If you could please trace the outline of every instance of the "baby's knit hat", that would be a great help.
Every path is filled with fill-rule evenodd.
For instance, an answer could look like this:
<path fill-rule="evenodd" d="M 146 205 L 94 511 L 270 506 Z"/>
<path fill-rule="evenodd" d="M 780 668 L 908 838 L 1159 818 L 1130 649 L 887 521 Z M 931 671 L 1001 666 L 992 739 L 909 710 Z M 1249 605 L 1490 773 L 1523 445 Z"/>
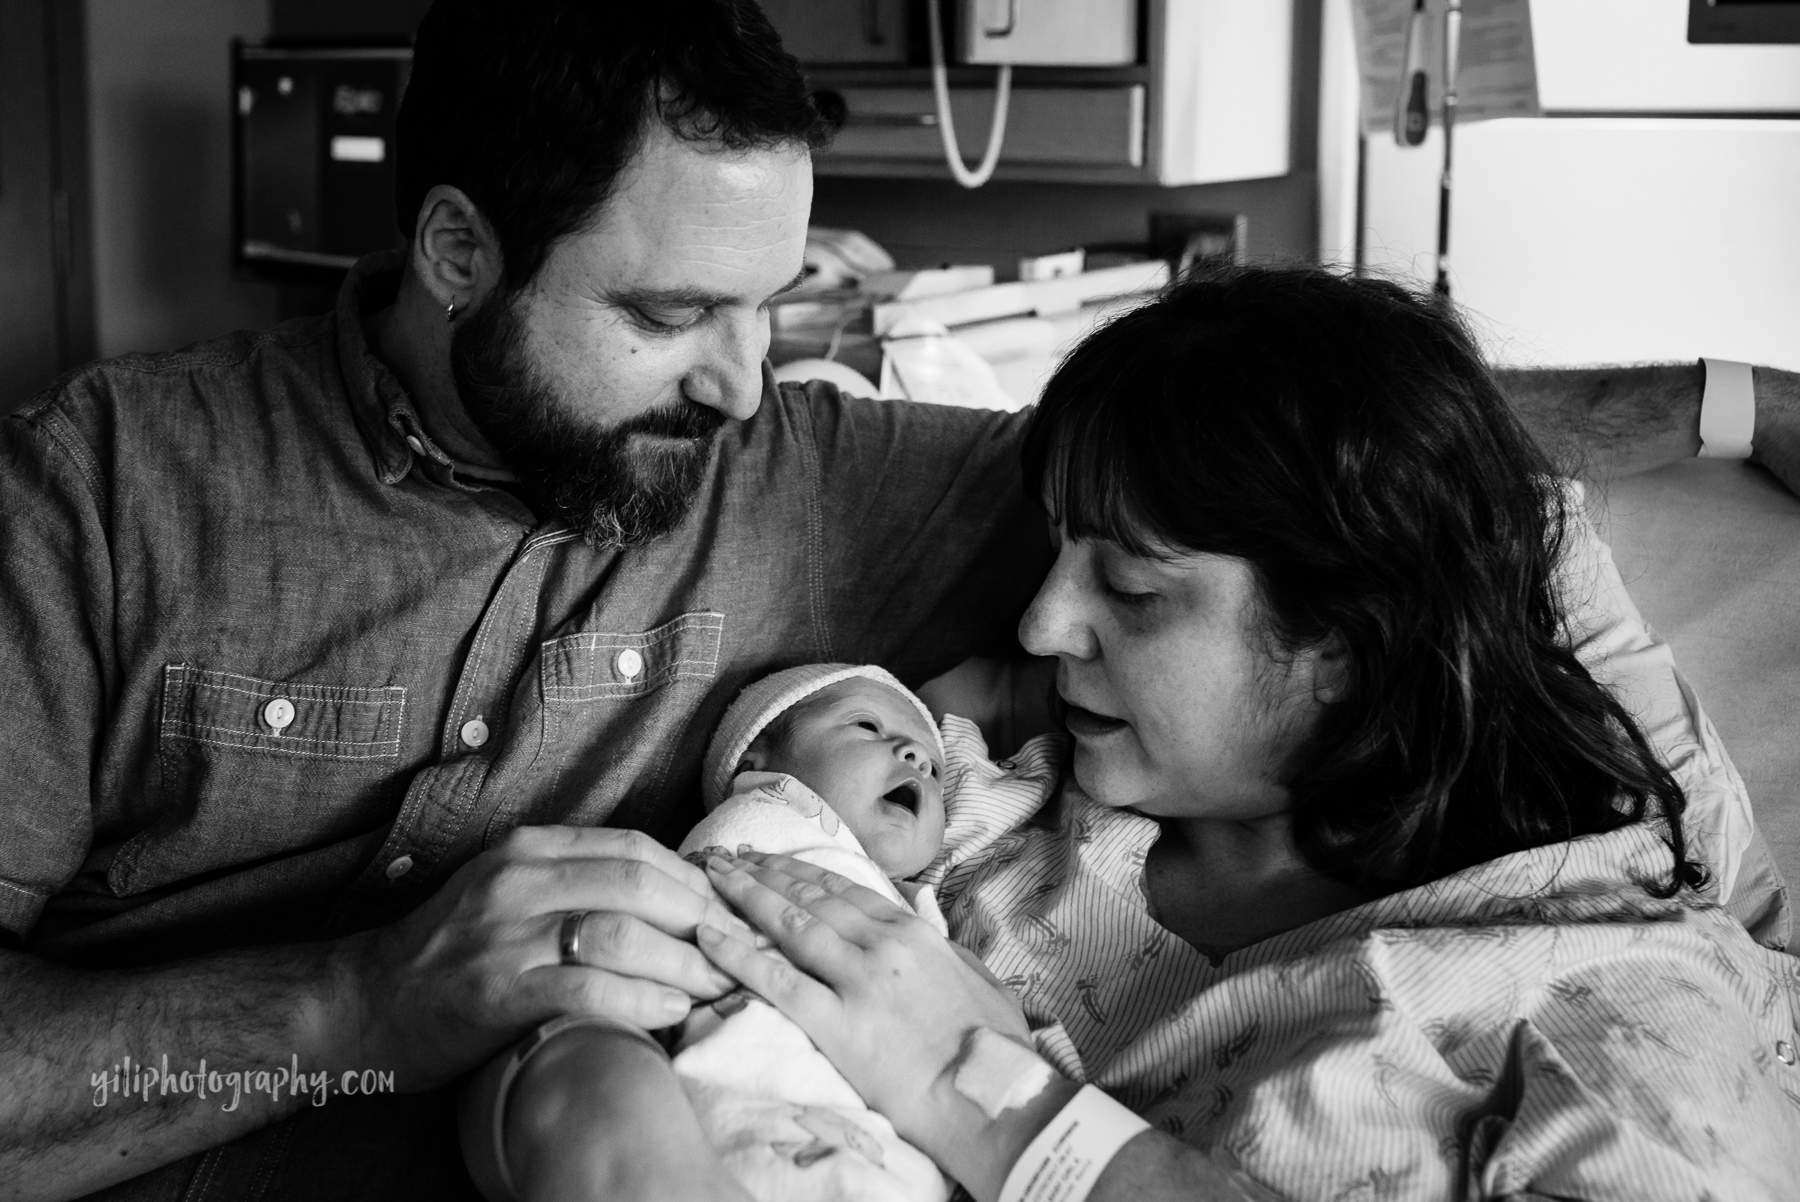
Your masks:
<path fill-rule="evenodd" d="M 890 687 L 913 703 L 931 732 L 938 763 L 942 766 L 946 754 L 938 727 L 925 704 L 890 673 L 877 665 L 809 664 L 770 674 L 746 687 L 735 699 L 716 730 L 703 762 L 703 800 L 709 813 L 728 796 L 736 767 L 751 744 L 776 716 L 828 686 L 853 677 L 865 677 Z"/>

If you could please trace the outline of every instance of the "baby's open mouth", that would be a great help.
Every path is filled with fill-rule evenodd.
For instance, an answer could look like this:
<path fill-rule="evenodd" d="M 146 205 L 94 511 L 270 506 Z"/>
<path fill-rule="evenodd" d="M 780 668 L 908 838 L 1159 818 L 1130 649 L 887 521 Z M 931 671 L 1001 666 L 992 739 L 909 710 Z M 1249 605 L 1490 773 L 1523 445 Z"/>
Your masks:
<path fill-rule="evenodd" d="M 907 781 L 884 794 L 883 801 L 902 806 L 914 814 L 919 812 L 922 794 L 919 784 L 915 781 Z"/>

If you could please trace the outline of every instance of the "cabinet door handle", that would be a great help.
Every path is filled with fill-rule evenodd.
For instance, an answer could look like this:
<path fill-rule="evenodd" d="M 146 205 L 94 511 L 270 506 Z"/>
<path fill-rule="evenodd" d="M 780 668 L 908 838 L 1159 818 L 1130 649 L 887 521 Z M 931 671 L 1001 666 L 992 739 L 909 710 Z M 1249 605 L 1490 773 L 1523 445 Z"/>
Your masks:
<path fill-rule="evenodd" d="M 845 125 L 896 127 L 937 127 L 938 119 L 935 113 L 859 113 L 851 112 L 846 115 Z"/>
<path fill-rule="evenodd" d="M 1017 23 L 1017 0 L 1005 0 L 1005 19 L 1003 25 L 995 26 L 984 19 L 982 32 L 985 37 L 995 38 L 1009 36 L 1013 33 Z M 991 13 L 994 7 L 991 1 L 984 5 L 984 12 Z"/>

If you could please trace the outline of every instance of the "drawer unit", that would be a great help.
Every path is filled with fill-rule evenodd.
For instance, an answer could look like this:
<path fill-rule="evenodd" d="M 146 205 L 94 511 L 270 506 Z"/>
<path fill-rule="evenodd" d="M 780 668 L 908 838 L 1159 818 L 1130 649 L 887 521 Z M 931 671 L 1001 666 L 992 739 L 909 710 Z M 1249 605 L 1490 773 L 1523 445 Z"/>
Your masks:
<path fill-rule="evenodd" d="M 1000 164 L 1136 168 L 1144 164 L 1145 128 L 1145 89 L 1142 85 L 1014 87 Z M 929 87 L 847 87 L 833 89 L 845 102 L 845 123 L 829 151 L 819 157 L 821 169 L 849 160 L 942 162 L 943 154 L 933 93 Z M 965 156 L 977 155 L 986 138 L 994 103 L 993 88 L 952 88 L 950 109 Z"/>
<path fill-rule="evenodd" d="M 764 13 L 779 32 L 786 50 L 804 62 L 815 64 L 905 64 L 909 59 L 907 0 L 759 0 Z"/>

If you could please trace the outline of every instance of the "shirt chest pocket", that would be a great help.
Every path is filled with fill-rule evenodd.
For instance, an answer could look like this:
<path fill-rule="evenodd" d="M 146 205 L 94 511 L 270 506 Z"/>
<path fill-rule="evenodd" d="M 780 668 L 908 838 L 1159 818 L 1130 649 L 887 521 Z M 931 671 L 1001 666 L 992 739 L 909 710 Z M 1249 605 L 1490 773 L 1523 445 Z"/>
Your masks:
<path fill-rule="evenodd" d="M 593 824 L 606 821 L 628 796 L 654 804 L 669 783 L 669 767 L 679 756 L 693 759 L 691 776 L 698 772 L 698 752 L 687 745 L 705 737 L 690 730 L 691 719 L 716 678 L 724 624 L 721 612 L 689 612 L 643 632 L 584 631 L 544 642 L 541 648 L 540 686 L 545 718 L 545 743 L 554 763 L 548 794 L 527 813 L 509 815 L 511 821 Z"/>
<path fill-rule="evenodd" d="M 390 816 L 397 795 L 407 696 L 404 687 L 364 687 L 307 681 L 275 681 L 183 664 L 165 666 L 158 737 L 159 803 L 153 825 L 126 841 L 108 869 L 109 884 L 119 893 L 135 893 L 192 876 L 313 847 L 366 830 Z"/>

